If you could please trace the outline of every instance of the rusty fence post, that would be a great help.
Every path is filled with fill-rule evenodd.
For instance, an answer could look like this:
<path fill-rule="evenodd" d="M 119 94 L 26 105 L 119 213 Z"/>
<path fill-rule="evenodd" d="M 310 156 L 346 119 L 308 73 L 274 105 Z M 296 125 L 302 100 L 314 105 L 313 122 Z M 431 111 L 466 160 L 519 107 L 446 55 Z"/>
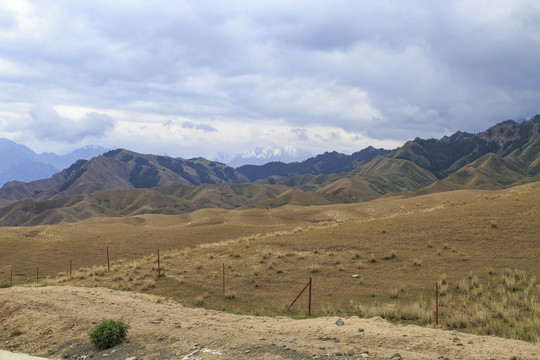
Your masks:
<path fill-rule="evenodd" d="M 311 311 L 311 287 L 312 281 L 310 276 L 310 279 L 303 289 L 302 289 L 298 295 L 291 304 L 288 308 L 288 312 L 290 309 L 302 294 L 309 286 L 310 291 L 309 292 L 309 307 L 308 309 L 310 315 Z"/>
<path fill-rule="evenodd" d="M 312 295 L 312 277 L 310 277 L 309 284 L 309 299 L 308 312 L 308 316 L 312 315 L 311 314 Z"/>
<path fill-rule="evenodd" d="M 225 295 L 225 267 L 223 262 L 222 267 L 222 291 L 224 297 Z"/>
<path fill-rule="evenodd" d="M 157 252 L 158 262 L 158 280 L 160 277 L 160 252 L 158 248 Z"/>
<path fill-rule="evenodd" d="M 108 270 L 110 273 L 110 261 L 109 254 L 109 250 L 108 246 L 106 247 L 107 257 Z"/>
<path fill-rule="evenodd" d="M 10 274 L 10 285 L 13 285 L 13 269 L 11 269 Z"/>
<path fill-rule="evenodd" d="M 436 284 L 436 304 L 435 308 L 436 318 L 436 326 L 438 326 L 438 308 L 438 299 L 439 295 L 438 282 Z"/>
<path fill-rule="evenodd" d="M 70 258 L 70 269 L 69 274 L 70 272 L 70 277 L 72 277 L 72 261 Z"/>
<path fill-rule="evenodd" d="M 36 270 L 36 283 L 39 283 L 39 267 L 37 267 Z"/>

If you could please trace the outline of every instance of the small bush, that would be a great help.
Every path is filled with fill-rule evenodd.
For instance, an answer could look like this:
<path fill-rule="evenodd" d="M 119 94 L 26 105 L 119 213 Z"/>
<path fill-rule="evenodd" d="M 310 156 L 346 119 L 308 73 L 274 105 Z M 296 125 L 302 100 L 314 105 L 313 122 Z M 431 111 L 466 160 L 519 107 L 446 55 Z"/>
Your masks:
<path fill-rule="evenodd" d="M 129 325 L 124 322 L 122 317 L 119 320 L 103 319 L 101 323 L 95 326 L 90 332 L 90 341 L 96 348 L 101 349 L 107 349 L 112 347 L 120 343 L 124 339 L 127 334 L 129 327 Z"/>
<path fill-rule="evenodd" d="M 231 291 L 227 291 L 229 292 L 226 292 L 225 297 L 225 299 L 231 300 L 235 298 L 235 293 Z"/>
<path fill-rule="evenodd" d="M 22 331 L 21 331 L 17 329 L 13 330 L 10 334 L 10 337 L 15 337 L 19 336 L 23 334 Z"/>
<path fill-rule="evenodd" d="M 389 254 L 385 255 L 382 259 L 383 260 L 388 260 L 396 258 L 396 256 L 397 252 L 394 250 Z"/>
<path fill-rule="evenodd" d="M 8 288 L 12 286 L 10 283 L 2 283 L 1 285 L 0 283 L 0 288 Z"/>

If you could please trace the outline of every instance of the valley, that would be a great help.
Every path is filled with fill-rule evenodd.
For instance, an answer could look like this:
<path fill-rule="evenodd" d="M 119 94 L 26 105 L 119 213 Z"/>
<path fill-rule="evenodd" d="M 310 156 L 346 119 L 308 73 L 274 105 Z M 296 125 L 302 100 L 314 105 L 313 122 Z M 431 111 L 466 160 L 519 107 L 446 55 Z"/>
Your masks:
<path fill-rule="evenodd" d="M 452 354 L 464 359 L 477 358 L 476 347 L 467 346 L 457 351 L 455 341 L 445 345 L 443 339 L 452 331 L 471 338 L 468 344 L 486 342 L 485 336 L 493 337 L 489 351 L 532 360 L 540 337 L 540 249 L 538 241 L 540 191 L 538 153 L 540 116 L 521 123 L 506 121 L 478 134 L 457 133 L 439 140 L 418 138 L 393 151 L 369 148 L 353 154 L 326 153 L 295 164 L 274 163 L 236 168 L 199 158 L 186 160 L 116 149 L 89 160 L 81 160 L 48 179 L 7 183 L 0 191 L 0 287 L 0 301 L 6 325 L 0 330 L 1 348 L 53 356 L 71 356 L 65 346 L 101 356 L 87 347 L 85 331 L 105 314 L 115 313 L 114 305 L 125 297 L 138 304 L 135 312 L 119 312 L 128 316 L 136 328 L 131 341 L 120 346 L 140 356 L 171 358 L 194 349 L 194 336 L 200 336 L 235 358 L 259 358 L 263 359 L 333 357 L 320 342 L 331 338 L 321 326 L 343 318 L 374 332 L 387 327 L 393 335 L 354 346 L 360 340 L 351 327 L 341 334 L 347 341 L 339 347 L 354 358 L 367 351 L 371 359 L 387 358 L 398 351 L 412 358 L 430 358 Z M 257 330 L 263 322 L 283 319 L 304 334 L 301 343 L 288 342 L 283 350 L 276 345 L 292 334 L 274 323 L 267 332 L 284 336 L 262 336 L 260 330 L 247 331 L 230 346 L 223 337 L 182 330 L 183 336 L 149 338 L 147 322 L 164 322 L 147 318 L 145 308 L 164 319 L 154 304 L 165 304 L 188 317 L 191 329 L 201 323 L 193 318 L 215 314 L 203 324 L 217 328 L 219 323 L 251 322 Z M 45 338 L 24 319 L 42 317 L 48 322 L 59 322 L 40 308 L 69 313 L 69 324 L 54 327 L 54 334 Z M 439 340 L 401 346 L 394 340 L 402 327 Z M 64 303 L 62 292 L 91 311 L 78 315 L 74 306 Z M 307 292 L 290 305 L 309 280 L 312 285 L 310 314 Z M 318 327 L 316 340 L 309 328 Z M 95 306 L 104 305 L 103 315 Z M 86 299 L 82 292 L 94 294 Z M 75 336 L 71 329 L 84 333 Z"/>
<path fill-rule="evenodd" d="M 496 332 L 501 336 L 538 342 L 540 336 L 538 298 L 540 288 L 538 234 L 540 183 L 533 183 L 504 190 L 491 191 L 463 190 L 410 197 L 387 197 L 363 203 L 304 207 L 287 205 L 279 208 L 235 210 L 205 209 L 182 215 L 142 215 L 118 218 L 95 218 L 71 224 L 0 229 L 0 282 L 8 282 L 11 268 L 15 269 L 14 284 L 35 287 L 50 285 L 59 286 L 106 287 L 114 290 L 148 293 L 189 306 L 249 315 L 306 317 L 306 294 L 287 312 L 287 307 L 309 279 L 313 278 L 313 316 L 381 316 L 400 323 L 434 326 L 434 287 L 437 282 L 442 290 L 440 304 L 442 326 L 480 334 Z M 157 249 L 161 254 L 161 278 L 157 278 Z M 222 293 L 222 268 L 224 264 L 226 279 L 226 297 Z M 111 255 L 111 272 L 107 271 L 106 247 Z M 512 280 L 517 286 L 509 290 L 503 285 Z M 74 262 L 73 274 L 69 277 L 69 260 Z M 523 299 L 510 306 L 511 300 L 516 296 Z M 40 277 L 38 285 L 35 276 L 39 265 Z M 507 310 L 501 313 L 495 310 L 500 306 Z"/>

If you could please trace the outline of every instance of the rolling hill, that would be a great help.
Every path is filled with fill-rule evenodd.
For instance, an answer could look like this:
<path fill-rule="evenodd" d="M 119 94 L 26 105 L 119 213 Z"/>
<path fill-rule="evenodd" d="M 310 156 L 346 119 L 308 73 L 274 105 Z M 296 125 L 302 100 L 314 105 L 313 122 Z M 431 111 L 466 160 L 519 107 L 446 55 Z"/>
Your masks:
<path fill-rule="evenodd" d="M 203 183 L 240 183 L 247 182 L 247 178 L 233 169 L 224 164 L 213 162 L 200 158 L 187 160 L 155 155 L 145 155 L 121 149 L 111 151 L 87 161 L 79 160 L 69 167 L 47 179 L 24 183 L 15 181 L 5 184 L 0 190 L 0 197 L 4 204 L 27 198 L 38 200 L 56 199 L 73 195 L 90 194 L 95 191 L 107 189 L 121 189 L 150 188 L 175 183 L 180 183 L 188 185 L 199 185 Z"/>
<path fill-rule="evenodd" d="M 523 122 L 504 121 L 479 134 L 459 132 L 439 139 L 416 139 L 393 151 L 370 147 L 349 156 L 335 152 L 327 153 L 299 162 L 287 164 L 276 162 L 260 166 L 243 166 L 235 169 L 221 163 L 199 158 L 188 160 L 155 155 L 145 155 L 122 149 L 111 151 L 88 161 L 81 160 L 51 178 L 28 183 L 10 182 L 0 189 L 0 221 L 1 226 L 48 224 L 79 221 L 96 216 L 121 216 L 143 214 L 180 214 L 203 208 L 235 209 L 249 207 L 277 207 L 289 204 L 305 206 L 361 202 L 392 195 L 413 195 L 460 189 L 494 190 L 540 180 L 540 115 Z"/>

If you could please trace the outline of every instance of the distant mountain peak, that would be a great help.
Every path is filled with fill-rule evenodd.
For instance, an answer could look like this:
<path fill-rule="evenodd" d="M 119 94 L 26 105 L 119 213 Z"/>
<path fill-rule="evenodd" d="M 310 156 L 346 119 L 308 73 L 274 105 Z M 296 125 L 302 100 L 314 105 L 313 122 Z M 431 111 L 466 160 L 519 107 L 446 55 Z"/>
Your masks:
<path fill-rule="evenodd" d="M 288 163 L 297 161 L 301 161 L 313 155 L 305 151 L 299 149 L 292 145 L 286 145 L 282 147 L 256 147 L 255 149 L 241 153 L 236 154 L 231 156 L 231 155 L 225 152 L 219 152 L 212 158 L 217 161 L 223 162 L 233 167 L 237 167 L 248 164 L 253 165 L 262 165 L 266 163 L 278 161 Z"/>

